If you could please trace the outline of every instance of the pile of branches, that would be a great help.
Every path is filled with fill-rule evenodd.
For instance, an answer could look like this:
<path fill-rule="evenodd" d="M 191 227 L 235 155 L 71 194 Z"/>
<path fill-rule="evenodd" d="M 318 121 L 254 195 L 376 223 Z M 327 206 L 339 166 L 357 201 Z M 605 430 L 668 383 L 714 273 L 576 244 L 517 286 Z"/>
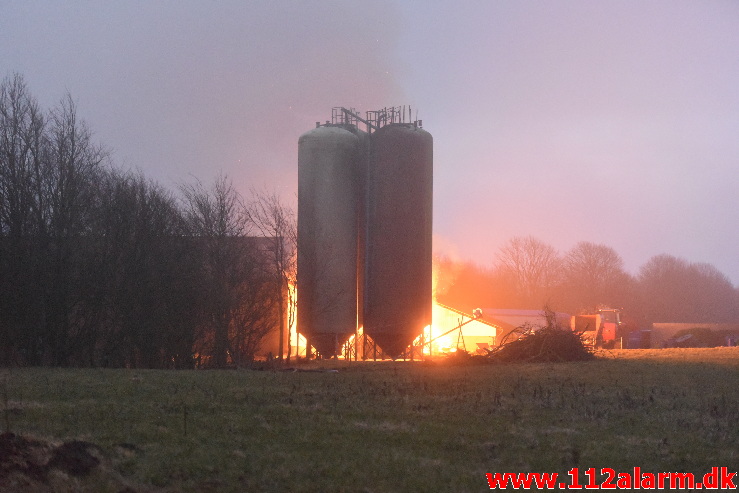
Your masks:
<path fill-rule="evenodd" d="M 546 326 L 540 327 L 526 324 L 516 328 L 504 336 L 498 346 L 491 350 L 485 355 L 472 355 L 464 351 L 458 351 L 449 358 L 451 362 L 459 364 L 479 364 L 525 362 L 556 362 L 587 361 L 595 359 L 592 349 L 584 344 L 580 334 L 559 325 L 554 312 L 546 307 L 544 313 L 546 320 Z"/>
<path fill-rule="evenodd" d="M 506 338 L 512 334 L 520 335 L 519 337 L 509 341 L 505 340 L 485 357 L 497 362 L 552 362 L 575 361 L 586 361 L 594 359 L 594 355 L 590 349 L 584 345 L 579 334 L 553 324 L 550 324 L 535 331 L 533 328 L 524 326 L 509 334 Z"/>

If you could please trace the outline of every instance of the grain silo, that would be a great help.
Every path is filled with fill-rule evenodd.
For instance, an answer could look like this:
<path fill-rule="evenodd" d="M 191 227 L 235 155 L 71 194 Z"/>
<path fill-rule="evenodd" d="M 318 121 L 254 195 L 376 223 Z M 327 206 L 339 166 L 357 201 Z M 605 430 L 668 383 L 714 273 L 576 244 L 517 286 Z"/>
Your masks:
<path fill-rule="evenodd" d="M 371 157 L 366 186 L 366 234 L 364 310 L 364 331 L 390 356 L 394 358 L 402 354 L 424 327 L 432 323 L 432 210 L 433 188 L 433 138 L 416 123 L 391 123 L 376 130 L 371 137 Z"/>
<path fill-rule="evenodd" d="M 357 322 L 358 220 L 362 198 L 362 178 L 367 162 L 366 136 L 353 125 L 322 125 L 302 135 L 299 140 L 298 157 L 298 175 L 299 181 L 298 204 L 298 326 L 300 331 L 324 358 L 336 355 L 347 338 L 355 332 Z"/>
<path fill-rule="evenodd" d="M 367 113 L 367 119 L 360 118 L 353 110 L 334 108 L 332 120 L 302 135 L 299 141 L 298 254 L 298 329 L 323 357 L 338 355 L 341 344 L 363 324 L 365 332 L 388 356 L 399 357 L 431 321 L 432 297 L 432 195 L 433 142 L 431 135 L 422 129 L 419 122 L 405 123 L 405 108 L 389 108 Z M 360 122 L 367 126 L 367 134 L 357 129 Z"/>

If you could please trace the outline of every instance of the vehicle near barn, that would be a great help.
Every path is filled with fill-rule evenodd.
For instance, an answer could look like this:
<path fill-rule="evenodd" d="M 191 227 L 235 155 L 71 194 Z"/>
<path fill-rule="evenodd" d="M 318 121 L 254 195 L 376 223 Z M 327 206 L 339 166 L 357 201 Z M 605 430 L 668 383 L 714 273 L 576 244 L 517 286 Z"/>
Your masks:
<path fill-rule="evenodd" d="M 576 315 L 571 317 L 571 329 L 575 332 L 581 335 L 584 344 L 589 347 L 610 349 L 619 346 L 623 335 L 621 313 L 620 309 L 606 308 L 601 308 L 594 314 L 588 314 Z"/>

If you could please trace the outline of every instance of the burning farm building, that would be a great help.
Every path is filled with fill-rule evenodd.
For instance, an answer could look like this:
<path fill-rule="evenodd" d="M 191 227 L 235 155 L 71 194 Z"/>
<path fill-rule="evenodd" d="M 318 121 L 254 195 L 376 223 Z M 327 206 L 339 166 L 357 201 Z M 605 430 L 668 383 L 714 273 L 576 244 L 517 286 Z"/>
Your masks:
<path fill-rule="evenodd" d="M 363 119 L 352 110 L 334 108 L 331 120 L 303 134 L 299 140 L 298 251 L 298 329 L 322 357 L 336 356 L 344 342 L 357 332 L 359 326 L 388 356 L 399 357 L 432 320 L 432 237 L 433 139 L 418 120 L 410 121 L 410 110 L 403 107 L 369 111 Z"/>

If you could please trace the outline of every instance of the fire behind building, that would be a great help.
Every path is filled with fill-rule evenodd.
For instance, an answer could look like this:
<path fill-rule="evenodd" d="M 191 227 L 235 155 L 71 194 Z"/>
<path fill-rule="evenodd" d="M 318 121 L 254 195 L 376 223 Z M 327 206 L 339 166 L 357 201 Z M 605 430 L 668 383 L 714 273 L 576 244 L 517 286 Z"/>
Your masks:
<path fill-rule="evenodd" d="M 298 206 L 298 329 L 322 357 L 330 357 L 338 354 L 343 343 L 360 328 L 390 357 L 399 357 L 432 320 L 432 241 L 433 141 L 431 134 L 424 130 L 420 120 L 413 120 L 410 107 L 393 107 L 367 113 L 364 119 L 353 110 L 334 107 L 331 120 L 303 134 L 299 139 L 298 160 L 299 187 Z"/>

